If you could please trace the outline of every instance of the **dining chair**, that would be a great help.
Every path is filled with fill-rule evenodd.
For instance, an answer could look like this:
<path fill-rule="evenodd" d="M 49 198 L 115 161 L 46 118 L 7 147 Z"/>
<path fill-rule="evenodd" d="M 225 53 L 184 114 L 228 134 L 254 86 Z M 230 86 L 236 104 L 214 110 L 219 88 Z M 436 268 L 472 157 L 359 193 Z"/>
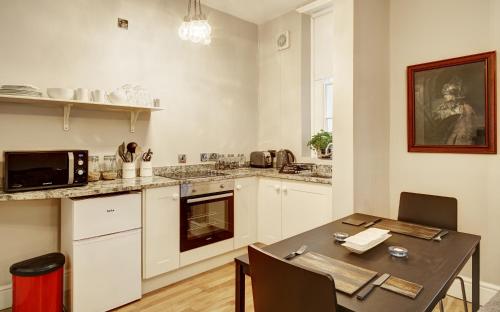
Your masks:
<path fill-rule="evenodd" d="M 293 264 L 288 261 L 276 257 L 253 245 L 248 246 L 254 306 L 255 312 L 274 312 L 278 311 L 295 312 L 311 311 L 320 312 L 333 312 L 337 311 L 337 306 L 336 293 L 334 281 L 331 275 L 317 271 Z"/>
<path fill-rule="evenodd" d="M 400 199 L 398 216 L 398 220 L 413 223 L 457 231 L 458 216 L 457 203 L 457 198 L 406 192 L 402 192 L 400 195 Z M 459 276 L 455 277 L 458 279 L 461 285 L 462 294 L 463 298 L 464 310 L 468 312 L 467 301 L 466 297 L 464 280 Z M 443 303 L 442 299 L 439 304 L 440 306 L 440 311 L 444 311 Z"/>

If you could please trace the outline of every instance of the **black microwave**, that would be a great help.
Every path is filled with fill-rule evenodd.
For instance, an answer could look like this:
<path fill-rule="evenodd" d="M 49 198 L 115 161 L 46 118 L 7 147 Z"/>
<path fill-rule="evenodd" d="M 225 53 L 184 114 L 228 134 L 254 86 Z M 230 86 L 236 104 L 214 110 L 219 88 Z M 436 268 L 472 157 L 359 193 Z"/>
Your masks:
<path fill-rule="evenodd" d="M 7 192 L 14 192 L 57 188 L 86 185 L 88 182 L 87 169 L 88 171 L 88 151 L 84 150 L 66 150 L 62 151 L 4 151 L 5 171 L 4 169 L 5 179 L 4 190 Z"/>

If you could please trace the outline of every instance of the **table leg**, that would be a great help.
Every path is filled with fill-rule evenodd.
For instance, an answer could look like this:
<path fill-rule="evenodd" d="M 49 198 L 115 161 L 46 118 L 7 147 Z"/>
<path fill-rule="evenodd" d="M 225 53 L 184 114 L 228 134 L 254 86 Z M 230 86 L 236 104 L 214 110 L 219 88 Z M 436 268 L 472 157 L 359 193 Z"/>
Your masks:
<path fill-rule="evenodd" d="M 243 266 L 237 261 L 235 261 L 235 311 L 238 312 L 244 312 L 245 310 L 245 275 Z"/>
<path fill-rule="evenodd" d="M 473 312 L 477 312 L 479 310 L 480 306 L 479 302 L 480 298 L 480 293 L 479 295 L 480 289 L 480 244 L 479 242 L 476 248 L 472 257 L 472 310 Z"/>

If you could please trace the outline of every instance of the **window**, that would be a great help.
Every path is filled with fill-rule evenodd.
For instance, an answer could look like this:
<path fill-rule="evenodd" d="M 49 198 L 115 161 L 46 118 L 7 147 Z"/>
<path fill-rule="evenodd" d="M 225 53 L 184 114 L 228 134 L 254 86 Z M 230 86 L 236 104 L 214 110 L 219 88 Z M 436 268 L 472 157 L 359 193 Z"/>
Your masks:
<path fill-rule="evenodd" d="M 333 86 L 331 81 L 330 81 L 324 84 L 324 107 L 325 105 L 324 112 L 324 130 L 327 131 L 332 132 L 333 130 L 333 119 L 332 121 L 333 115 Z"/>
<path fill-rule="evenodd" d="M 333 38 L 333 12 L 331 8 L 327 8 L 316 12 L 311 15 L 311 86 L 312 90 L 311 95 L 311 134 L 313 135 L 321 130 L 329 131 L 333 130 L 333 52 L 334 47 Z"/>

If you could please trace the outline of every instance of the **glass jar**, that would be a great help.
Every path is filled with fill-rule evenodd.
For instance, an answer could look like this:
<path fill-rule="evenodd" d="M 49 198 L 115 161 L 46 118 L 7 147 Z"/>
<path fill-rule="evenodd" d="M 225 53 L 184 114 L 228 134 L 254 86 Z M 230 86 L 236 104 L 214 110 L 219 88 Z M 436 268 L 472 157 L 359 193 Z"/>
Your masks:
<path fill-rule="evenodd" d="M 103 179 L 106 180 L 113 180 L 117 178 L 118 172 L 117 167 L 116 156 L 114 155 L 110 155 L 108 156 L 104 156 L 104 161 L 102 171 Z"/>
<path fill-rule="evenodd" d="M 89 156 L 88 161 L 88 181 L 91 182 L 99 181 L 100 177 L 99 157 L 100 156 Z"/>

